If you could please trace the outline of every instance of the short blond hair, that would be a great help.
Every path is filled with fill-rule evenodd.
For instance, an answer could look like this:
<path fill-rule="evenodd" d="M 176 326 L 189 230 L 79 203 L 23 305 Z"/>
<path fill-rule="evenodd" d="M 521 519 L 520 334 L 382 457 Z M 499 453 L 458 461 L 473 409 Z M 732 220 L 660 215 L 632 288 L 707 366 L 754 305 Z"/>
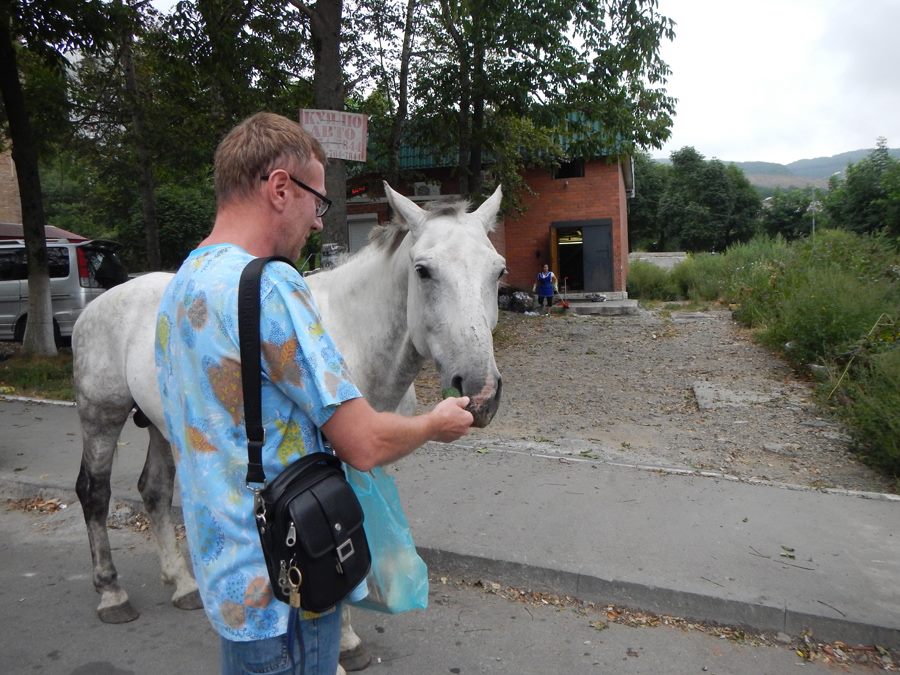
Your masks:
<path fill-rule="evenodd" d="M 304 168 L 313 158 L 326 165 L 326 155 L 320 143 L 303 129 L 299 123 L 274 113 L 259 112 L 244 120 L 231 130 L 220 142 L 214 156 L 214 183 L 217 202 L 219 206 L 233 199 L 250 196 L 257 188 L 262 176 L 277 168 L 288 168 L 284 165 L 294 160 L 299 168 Z"/>

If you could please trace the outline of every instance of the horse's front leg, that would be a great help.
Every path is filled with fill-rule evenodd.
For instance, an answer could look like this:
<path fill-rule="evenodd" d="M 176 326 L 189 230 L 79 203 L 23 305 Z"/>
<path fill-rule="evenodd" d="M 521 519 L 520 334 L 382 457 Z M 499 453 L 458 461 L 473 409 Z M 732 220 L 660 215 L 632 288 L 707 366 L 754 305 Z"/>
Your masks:
<path fill-rule="evenodd" d="M 343 603 L 342 608 L 341 635 L 340 640 L 340 665 L 347 671 L 359 671 L 368 667 L 371 662 L 371 657 L 359 636 L 353 630 L 350 620 L 350 608 L 348 603 Z"/>
<path fill-rule="evenodd" d="M 170 445 L 155 425 L 150 424 L 148 429 L 150 437 L 146 462 L 138 482 L 138 486 L 158 546 L 163 582 L 176 585 L 171 601 L 177 608 L 188 610 L 202 608 L 202 603 L 196 582 L 179 548 L 175 535 L 171 512 L 174 488 L 175 468 Z"/>
<path fill-rule="evenodd" d="M 76 484 L 76 492 L 81 504 L 88 533 L 92 559 L 94 588 L 102 595 L 97 609 L 100 620 L 107 623 L 125 623 L 138 618 L 139 614 L 130 604 L 127 593 L 119 586 L 117 571 L 112 561 L 107 525 L 111 492 L 110 477 L 114 453 L 120 432 L 128 413 L 127 409 L 105 414 L 80 401 L 79 411 L 83 433 L 83 456 Z"/>

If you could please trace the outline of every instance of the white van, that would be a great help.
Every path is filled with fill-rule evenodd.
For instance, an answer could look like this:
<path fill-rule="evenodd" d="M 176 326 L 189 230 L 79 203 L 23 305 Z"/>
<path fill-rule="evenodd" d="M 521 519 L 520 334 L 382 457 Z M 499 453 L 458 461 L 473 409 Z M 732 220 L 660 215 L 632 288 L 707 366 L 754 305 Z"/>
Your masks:
<path fill-rule="evenodd" d="M 96 240 L 73 243 L 65 239 L 47 239 L 47 246 L 55 336 L 57 340 L 70 337 L 75 321 L 88 303 L 108 289 L 129 279 L 127 273 L 116 253 L 121 246 L 115 242 Z M 0 340 L 6 341 L 13 340 L 21 342 L 24 336 L 28 307 L 27 267 L 24 240 L 0 240 Z"/>

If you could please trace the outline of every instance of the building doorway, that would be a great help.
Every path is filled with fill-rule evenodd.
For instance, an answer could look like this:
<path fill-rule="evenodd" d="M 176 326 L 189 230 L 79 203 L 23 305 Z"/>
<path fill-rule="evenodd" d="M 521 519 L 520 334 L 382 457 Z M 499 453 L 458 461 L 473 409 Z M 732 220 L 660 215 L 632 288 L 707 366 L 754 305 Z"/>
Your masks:
<path fill-rule="evenodd" d="M 593 292 L 613 291 L 612 240 L 611 236 L 612 224 L 611 219 L 595 219 L 582 221 L 559 221 L 551 224 L 551 266 L 561 283 L 565 283 L 568 291 Z"/>

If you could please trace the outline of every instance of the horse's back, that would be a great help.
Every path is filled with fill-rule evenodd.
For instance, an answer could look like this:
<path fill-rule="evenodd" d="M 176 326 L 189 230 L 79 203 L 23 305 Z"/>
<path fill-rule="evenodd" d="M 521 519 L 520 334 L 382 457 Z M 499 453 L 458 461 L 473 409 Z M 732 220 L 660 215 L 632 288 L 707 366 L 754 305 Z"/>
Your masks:
<path fill-rule="evenodd" d="M 106 405 L 123 406 L 135 400 L 142 406 L 155 407 L 160 394 L 156 391 L 154 353 L 156 317 L 161 298 L 173 275 L 166 273 L 149 273 L 110 289 L 88 305 L 77 321 L 73 330 L 72 342 L 76 395 L 79 405 Z"/>

